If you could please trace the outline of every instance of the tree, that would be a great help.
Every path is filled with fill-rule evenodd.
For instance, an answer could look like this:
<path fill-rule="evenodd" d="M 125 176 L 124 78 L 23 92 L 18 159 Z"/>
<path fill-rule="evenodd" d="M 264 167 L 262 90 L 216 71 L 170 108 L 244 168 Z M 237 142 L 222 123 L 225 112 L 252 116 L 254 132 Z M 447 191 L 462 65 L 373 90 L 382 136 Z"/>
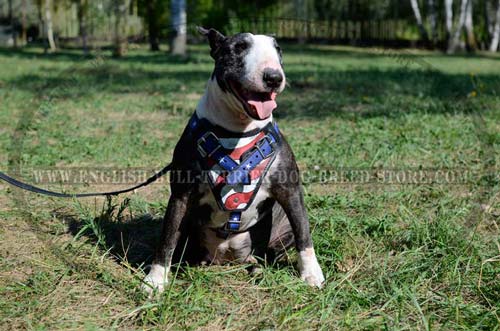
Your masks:
<path fill-rule="evenodd" d="M 130 0 L 113 0 L 113 5 L 115 17 L 114 34 L 114 44 L 113 57 L 122 57 L 126 53 L 128 46 L 126 30 L 127 26 L 127 11 L 129 7 Z"/>
<path fill-rule="evenodd" d="M 13 5 L 12 0 L 9 0 L 8 3 L 8 17 L 11 27 L 11 31 L 12 35 L 11 36 L 13 43 L 13 47 L 16 48 L 17 48 L 17 39 L 16 26 L 14 17 L 13 12 Z"/>
<path fill-rule="evenodd" d="M 37 11 L 37 15 L 39 27 L 39 31 L 40 31 L 43 33 L 45 33 L 45 24 L 43 16 L 43 0 L 36 0 L 35 4 L 36 4 Z M 45 53 L 47 51 L 46 47 L 46 43 L 44 41 L 44 49 Z"/>
<path fill-rule="evenodd" d="M 146 1 L 147 13 L 148 37 L 149 37 L 150 49 L 152 51 L 160 51 L 159 40 L 159 31 L 157 15 L 157 0 L 150 0 Z"/>
<path fill-rule="evenodd" d="M 295 10 L 296 19 L 300 22 L 299 26 L 302 28 L 306 28 L 306 32 L 302 29 L 298 31 L 296 31 L 298 39 L 297 40 L 298 44 L 305 44 L 307 38 L 309 34 L 308 33 L 308 12 L 304 0 L 294 0 Z"/>
<path fill-rule="evenodd" d="M 496 12 L 495 24 L 492 33 L 492 37 L 489 49 L 492 52 L 496 52 L 498 48 L 500 39 L 500 0 L 498 0 Z"/>
<path fill-rule="evenodd" d="M 434 44 L 436 43 L 438 38 L 437 31 L 437 15 L 436 4 L 435 0 L 428 0 L 429 20 L 430 21 L 431 37 L 432 43 Z"/>
<path fill-rule="evenodd" d="M 491 6 L 491 1 L 487 0 L 483 0 L 483 16 L 485 28 L 484 29 L 484 34 L 485 38 L 484 39 L 488 41 L 492 39 L 493 26 L 491 17 L 491 13 L 493 10 Z"/>
<path fill-rule="evenodd" d="M 462 0 L 461 3 L 460 9 L 460 13 L 458 21 L 455 25 L 456 25 L 448 41 L 448 45 L 447 52 L 450 54 L 456 52 L 460 44 L 460 39 L 463 28 L 465 23 L 467 12 L 467 10 L 468 4 L 470 0 Z"/>
<path fill-rule="evenodd" d="M 473 0 L 469 0 L 467 5 L 465 23 L 465 28 L 466 32 L 468 49 L 471 51 L 473 51 L 477 49 L 476 39 L 475 39 L 473 23 Z"/>
<path fill-rule="evenodd" d="M 88 5 L 87 0 L 77 0 L 77 14 L 79 30 L 79 34 L 83 51 L 85 55 L 88 55 L 89 51 L 88 47 L 87 28 L 87 17 Z"/>
<path fill-rule="evenodd" d="M 429 38 L 428 39 L 428 34 L 423 23 L 421 12 L 420 12 L 418 0 L 410 0 L 412 8 L 417 24 L 421 38 L 424 42 L 428 42 Z"/>
<path fill-rule="evenodd" d="M 453 33 L 453 0 L 445 0 L 445 16 L 446 36 L 446 40 L 450 40 Z"/>
<path fill-rule="evenodd" d="M 45 0 L 45 20 L 46 34 L 48 42 L 49 47 L 48 51 L 50 52 L 54 52 L 57 50 L 54 38 L 53 28 L 52 15 L 51 10 L 52 12 L 52 0 Z"/>
<path fill-rule="evenodd" d="M 156 51 L 160 50 L 160 41 L 161 37 L 166 37 L 169 30 L 171 15 L 170 11 L 171 5 L 170 1 L 158 0 L 137 0 L 138 15 L 142 17 L 146 28 L 147 28 L 149 45 L 151 51 Z M 169 34 L 168 37 L 172 37 Z"/>
<path fill-rule="evenodd" d="M 171 0 L 172 32 L 172 37 L 170 43 L 170 50 L 171 54 L 178 55 L 186 55 L 187 26 L 186 13 L 186 7 L 185 0 Z"/>
<path fill-rule="evenodd" d="M 23 45 L 26 45 L 27 43 L 27 12 L 26 14 L 27 8 L 27 2 L 26 0 L 22 0 L 21 3 L 21 40 Z"/>

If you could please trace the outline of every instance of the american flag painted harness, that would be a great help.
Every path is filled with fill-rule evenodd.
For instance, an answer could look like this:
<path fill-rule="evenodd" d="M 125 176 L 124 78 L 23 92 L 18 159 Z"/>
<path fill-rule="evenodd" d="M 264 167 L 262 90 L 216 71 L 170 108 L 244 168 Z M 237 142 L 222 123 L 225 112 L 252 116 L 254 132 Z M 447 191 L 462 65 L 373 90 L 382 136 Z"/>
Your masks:
<path fill-rule="evenodd" d="M 214 125 L 204 119 L 197 118 L 196 112 L 191 118 L 188 125 L 192 137 L 196 144 L 198 156 L 197 160 L 204 174 L 203 180 L 207 180 L 220 209 L 229 212 L 229 219 L 223 227 L 217 231 L 221 237 L 226 237 L 232 232 L 238 232 L 240 227 L 241 213 L 249 208 L 258 192 L 266 173 L 275 159 L 277 150 L 281 147 L 281 136 L 276 122 L 271 122 L 263 128 L 242 134 L 229 131 Z"/>

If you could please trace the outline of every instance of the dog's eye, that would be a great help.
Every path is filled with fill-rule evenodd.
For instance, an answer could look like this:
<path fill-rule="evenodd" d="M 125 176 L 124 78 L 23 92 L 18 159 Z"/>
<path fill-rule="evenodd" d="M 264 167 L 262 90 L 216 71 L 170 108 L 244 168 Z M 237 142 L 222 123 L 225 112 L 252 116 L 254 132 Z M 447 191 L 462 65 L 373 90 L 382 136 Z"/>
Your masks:
<path fill-rule="evenodd" d="M 274 46 L 279 55 L 281 56 L 282 52 L 281 48 L 276 41 L 275 39 L 274 41 Z"/>
<path fill-rule="evenodd" d="M 234 47 L 234 48 L 236 52 L 240 53 L 247 49 L 248 47 L 248 43 L 244 41 L 239 41 L 241 42 L 236 43 Z"/>
<path fill-rule="evenodd" d="M 276 45 L 275 47 L 280 59 L 280 62 L 282 62 L 282 51 L 280 47 L 281 46 Z"/>

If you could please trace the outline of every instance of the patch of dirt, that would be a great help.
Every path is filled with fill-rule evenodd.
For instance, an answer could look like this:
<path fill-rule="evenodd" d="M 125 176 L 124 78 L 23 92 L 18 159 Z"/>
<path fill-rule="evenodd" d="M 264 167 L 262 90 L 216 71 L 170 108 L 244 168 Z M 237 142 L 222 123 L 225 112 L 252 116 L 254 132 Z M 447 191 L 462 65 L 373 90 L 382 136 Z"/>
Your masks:
<path fill-rule="evenodd" d="M 8 188 L 9 187 L 5 184 L 2 184 L 0 181 L 0 212 L 4 211 L 3 212 L 11 210 L 11 200 L 5 195 L 1 192 L 5 192 Z"/>
<path fill-rule="evenodd" d="M 43 328 L 52 329 L 78 329 L 85 325 L 105 327 L 110 325 L 114 317 L 130 308 L 131 304 L 129 300 L 124 294 L 100 281 L 100 273 L 121 281 L 128 277 L 126 269 L 117 265 L 112 259 L 95 256 L 92 252 L 93 244 L 82 250 L 80 242 L 73 246 L 72 241 L 74 237 L 65 230 L 60 221 L 49 216 L 40 218 L 40 229 L 36 230 L 24 219 L 11 213 L 0 214 L 0 291 L 2 298 L 2 304 L 6 311 L 10 311 L 9 318 L 0 322 L 0 330 L 6 326 L 10 329 Z M 75 269 L 65 263 L 66 260 L 57 255 L 59 251 L 65 252 L 71 263 L 84 266 L 84 270 Z M 26 207 L 35 210 L 51 208 L 42 204 L 38 204 L 36 199 Z M 53 202 L 43 201 L 53 206 Z M 3 195 L 0 199 L 6 199 Z"/>
<path fill-rule="evenodd" d="M 188 100 L 199 100 L 202 96 L 202 94 L 198 93 L 196 93 L 192 92 L 194 93 L 189 93 L 185 95 L 185 98 Z"/>
<path fill-rule="evenodd" d="M 129 308 L 124 304 L 122 295 L 114 290 L 105 288 L 98 282 L 92 280 L 84 279 L 79 280 L 72 277 L 65 277 L 59 283 L 53 292 L 39 299 L 51 308 L 38 322 L 49 328 L 66 329 L 70 329 L 87 324 L 91 321 L 91 325 L 102 326 L 109 326 L 113 317 Z"/>
<path fill-rule="evenodd" d="M 119 122 L 130 122 L 141 121 L 160 122 L 168 120 L 172 115 L 166 112 L 110 112 L 105 113 L 102 119 L 108 121 L 116 123 Z"/>
<path fill-rule="evenodd" d="M 37 267 L 38 261 L 42 261 L 44 254 L 46 254 L 44 246 L 30 229 L 28 225 L 22 220 L 17 217 L 4 217 L 0 225 L 0 231 L 2 239 L 0 242 L 0 258 L 2 261 L 0 268 L 0 284 L 5 285 L 12 282 L 19 282 L 23 281 L 30 276 Z"/>

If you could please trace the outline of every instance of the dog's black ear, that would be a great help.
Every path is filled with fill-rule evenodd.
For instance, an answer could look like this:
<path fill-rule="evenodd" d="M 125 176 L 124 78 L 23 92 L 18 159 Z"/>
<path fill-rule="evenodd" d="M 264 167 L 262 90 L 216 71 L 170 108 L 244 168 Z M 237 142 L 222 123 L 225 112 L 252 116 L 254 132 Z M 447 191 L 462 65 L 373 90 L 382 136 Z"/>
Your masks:
<path fill-rule="evenodd" d="M 198 26 L 197 29 L 199 33 L 207 37 L 209 44 L 211 48 L 211 56 L 215 59 L 218 51 L 223 42 L 226 38 L 223 34 L 216 30 L 212 28 L 208 29 Z"/>

